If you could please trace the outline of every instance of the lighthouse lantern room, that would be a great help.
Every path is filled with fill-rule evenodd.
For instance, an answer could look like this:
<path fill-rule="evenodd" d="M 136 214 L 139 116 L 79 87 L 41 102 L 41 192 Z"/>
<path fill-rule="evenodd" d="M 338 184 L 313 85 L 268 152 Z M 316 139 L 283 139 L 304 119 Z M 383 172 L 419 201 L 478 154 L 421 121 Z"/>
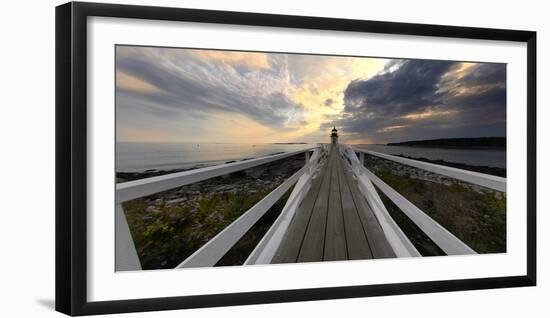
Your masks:
<path fill-rule="evenodd" d="M 337 129 L 334 127 L 332 130 L 332 132 L 330 136 L 331 138 L 331 144 L 335 145 L 336 143 L 337 145 L 338 139 Z"/>

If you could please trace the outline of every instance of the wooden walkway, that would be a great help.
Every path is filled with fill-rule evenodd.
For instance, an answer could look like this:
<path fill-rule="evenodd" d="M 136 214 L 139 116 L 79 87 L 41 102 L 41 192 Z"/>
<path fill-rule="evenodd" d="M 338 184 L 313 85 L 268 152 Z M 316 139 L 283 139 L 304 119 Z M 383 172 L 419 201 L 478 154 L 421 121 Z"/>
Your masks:
<path fill-rule="evenodd" d="M 382 258 L 395 257 L 393 252 L 375 216 L 360 192 L 350 172 L 346 170 L 345 166 L 336 146 L 332 146 L 328 159 L 322 168 L 318 176 L 312 183 L 311 187 L 298 208 L 271 263 L 284 263 Z"/>

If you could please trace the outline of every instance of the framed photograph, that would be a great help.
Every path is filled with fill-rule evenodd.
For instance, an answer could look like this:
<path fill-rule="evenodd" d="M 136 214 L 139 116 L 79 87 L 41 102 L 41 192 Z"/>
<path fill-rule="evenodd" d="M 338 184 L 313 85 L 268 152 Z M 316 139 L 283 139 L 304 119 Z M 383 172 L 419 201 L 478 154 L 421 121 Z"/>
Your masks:
<path fill-rule="evenodd" d="M 536 285 L 536 32 L 526 31 L 170 8 L 72 2 L 56 7 L 56 310 L 71 315 L 82 315 L 406 294 Z"/>

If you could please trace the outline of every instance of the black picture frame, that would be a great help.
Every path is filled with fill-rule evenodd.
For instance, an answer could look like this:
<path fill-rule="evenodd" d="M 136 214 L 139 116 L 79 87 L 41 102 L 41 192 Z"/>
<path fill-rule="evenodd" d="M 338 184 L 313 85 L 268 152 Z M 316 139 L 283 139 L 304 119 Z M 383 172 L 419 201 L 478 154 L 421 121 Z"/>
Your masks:
<path fill-rule="evenodd" d="M 84 315 L 222 306 L 376 296 L 527 286 L 536 286 L 536 32 L 511 30 L 357 20 L 205 10 L 160 7 L 71 2 L 56 7 L 56 217 L 56 310 L 69 315 Z M 198 22 L 223 24 L 363 32 L 386 34 L 493 40 L 523 42 L 527 44 L 527 248 L 527 275 L 521 276 L 388 284 L 375 285 L 270 291 L 209 295 L 89 302 L 86 297 L 87 283 L 87 226 L 86 222 L 87 190 L 87 49 L 87 18 L 92 16 L 141 19 Z"/>

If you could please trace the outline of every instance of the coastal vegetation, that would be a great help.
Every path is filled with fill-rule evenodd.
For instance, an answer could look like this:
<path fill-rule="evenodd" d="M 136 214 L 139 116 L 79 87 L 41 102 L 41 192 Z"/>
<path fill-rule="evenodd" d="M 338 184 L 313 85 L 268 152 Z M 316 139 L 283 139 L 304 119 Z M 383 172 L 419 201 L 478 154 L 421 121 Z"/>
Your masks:
<path fill-rule="evenodd" d="M 470 165 L 461 163 L 451 162 L 443 160 L 432 160 L 425 158 L 419 158 L 402 155 L 397 155 L 397 156 L 409 159 L 431 163 L 455 168 L 472 171 L 503 177 L 506 177 L 506 168 L 495 167 L 483 166 Z"/>
<path fill-rule="evenodd" d="M 123 206 L 129 226 L 143 269 L 162 269 L 173 268 L 215 236 L 304 165 L 303 154 L 174 189 L 126 202 Z M 506 253 L 506 194 L 366 154 L 365 165 L 385 182 L 472 248 L 479 253 Z M 216 266 L 239 265 L 243 263 L 280 213 L 292 188 L 220 259 Z M 423 256 L 444 255 L 443 251 L 434 243 L 395 205 L 383 193 L 378 191 L 389 212 Z M 165 171 L 150 170 L 143 172 L 117 173 L 117 182 L 123 182 L 180 171 L 176 170 Z"/>
<path fill-rule="evenodd" d="M 501 253 L 506 252 L 506 194 L 500 192 L 452 179 L 434 175 L 428 172 L 371 156 L 366 156 L 366 166 L 389 185 L 444 227 L 476 251 L 480 253 Z M 417 248 L 422 255 L 443 255 L 442 251 L 411 221 L 386 197 L 379 191 L 381 197 L 389 212 Z"/>
<path fill-rule="evenodd" d="M 133 240 L 143 269 L 154 269 L 173 268 L 211 239 L 274 189 L 303 165 L 304 159 L 303 154 L 252 168 L 181 187 L 146 197 L 125 202 L 123 206 Z M 291 188 L 244 236 L 216 265 L 241 265 L 281 211 L 291 190 Z M 125 181 L 123 177 L 137 179 L 141 173 L 117 174 L 120 182 Z M 150 172 L 143 173 L 147 176 L 152 173 L 158 176 L 158 172 Z"/>

